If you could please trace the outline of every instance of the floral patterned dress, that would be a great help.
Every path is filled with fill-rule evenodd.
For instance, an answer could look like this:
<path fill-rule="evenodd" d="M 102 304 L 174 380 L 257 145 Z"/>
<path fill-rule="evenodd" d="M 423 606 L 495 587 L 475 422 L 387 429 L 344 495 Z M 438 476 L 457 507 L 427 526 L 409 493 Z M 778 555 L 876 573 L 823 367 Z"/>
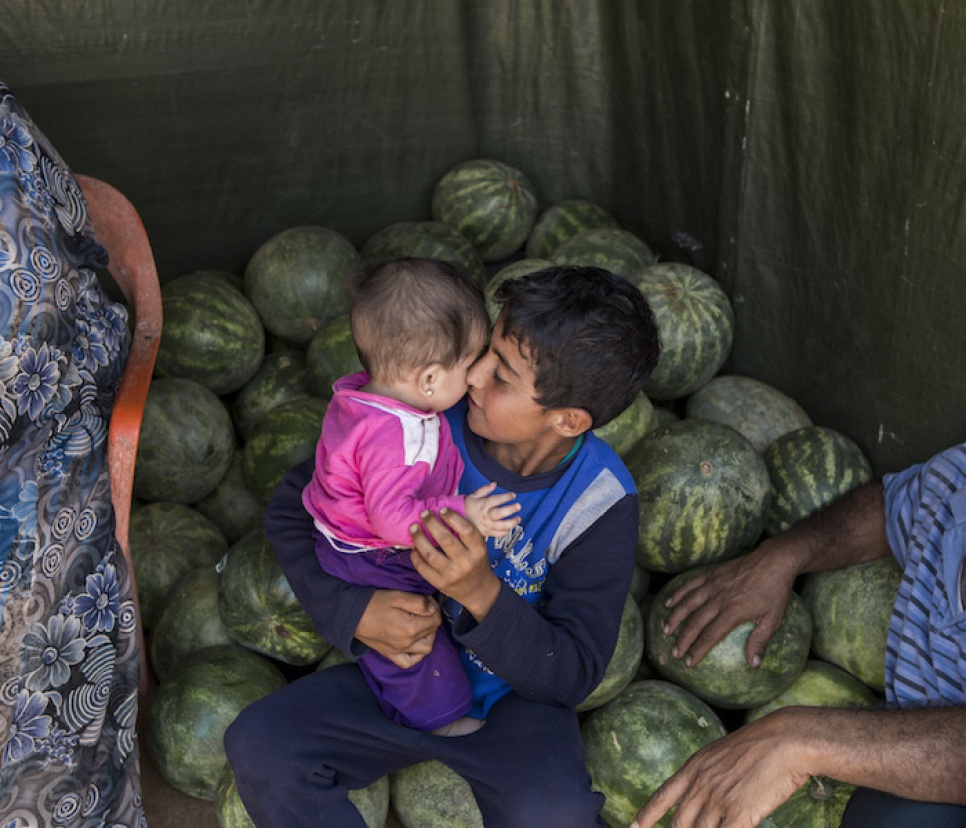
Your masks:
<path fill-rule="evenodd" d="M 71 173 L 7 88 L 0 82 L 0 828 L 117 828 L 143 825 L 136 735 L 138 664 L 135 612 L 126 562 L 115 539 L 106 454 L 109 414 L 130 341 L 125 308 L 109 301 L 94 272 L 106 265 L 106 251 L 94 240 L 83 195 Z"/>

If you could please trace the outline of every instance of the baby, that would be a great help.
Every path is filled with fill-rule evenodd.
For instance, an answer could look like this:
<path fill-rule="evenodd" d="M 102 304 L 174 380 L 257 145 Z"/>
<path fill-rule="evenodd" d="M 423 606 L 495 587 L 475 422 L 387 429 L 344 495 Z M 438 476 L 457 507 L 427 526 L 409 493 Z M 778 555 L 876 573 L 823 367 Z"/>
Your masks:
<path fill-rule="evenodd" d="M 410 560 L 411 528 L 425 511 L 436 512 L 445 507 L 466 516 L 484 536 L 505 536 L 518 522 L 513 492 L 494 493 L 493 482 L 464 497 L 456 494 L 464 466 L 442 413 L 462 399 L 467 390 L 466 373 L 486 346 L 490 324 L 481 291 L 465 276 L 442 261 L 414 259 L 398 259 L 375 269 L 352 286 L 351 331 L 364 371 L 337 380 L 323 422 L 312 479 L 303 491 L 303 503 L 314 520 L 316 556 L 325 572 L 352 584 L 430 594 L 435 590 L 417 574 Z M 460 718 L 471 706 L 470 684 L 447 632 L 439 626 L 432 652 L 412 668 L 403 669 L 372 649 L 359 658 L 358 664 L 385 713 L 393 720 L 421 730 L 436 731 Z"/>

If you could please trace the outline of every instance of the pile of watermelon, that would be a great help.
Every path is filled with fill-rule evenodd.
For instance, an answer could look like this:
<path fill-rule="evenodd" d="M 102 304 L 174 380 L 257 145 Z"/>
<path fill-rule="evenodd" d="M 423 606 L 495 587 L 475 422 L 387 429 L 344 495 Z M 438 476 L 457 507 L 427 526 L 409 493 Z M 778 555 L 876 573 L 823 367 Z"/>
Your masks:
<path fill-rule="evenodd" d="M 147 401 L 137 460 L 130 543 L 151 664 L 158 683 L 148 700 L 145 739 L 148 755 L 164 778 L 179 791 L 215 802 L 221 826 L 250 827 L 221 747 L 224 731 L 243 707 L 309 671 L 346 660 L 318 635 L 290 589 L 262 529 L 264 508 L 285 470 L 313 455 L 334 379 L 360 369 L 349 331 L 345 283 L 369 264 L 400 256 L 432 257 L 450 262 L 476 278 L 489 301 L 499 283 L 556 263 L 605 266 L 637 285 L 654 309 L 663 344 L 662 356 L 644 391 L 620 417 L 597 432 L 622 456 L 639 486 L 640 521 L 635 578 L 624 607 L 620 637 L 603 681 L 579 708 L 592 783 L 607 795 L 603 817 L 610 826 L 625 826 L 656 788 L 698 748 L 749 720 L 786 704 L 869 705 L 881 698 L 886 628 L 899 576 L 892 560 L 804 579 L 757 671 L 743 662 L 748 625 L 736 629 L 692 670 L 669 655 L 674 641 L 663 634 L 664 596 L 701 568 L 742 554 L 873 476 L 862 450 L 844 434 L 814 423 L 797 403 L 778 389 L 749 377 L 721 373 L 733 343 L 735 319 L 730 300 L 713 277 L 685 263 L 658 260 L 647 244 L 600 206 L 579 198 L 556 202 L 539 211 L 536 189 L 523 172 L 503 162 L 479 158 L 446 171 L 434 187 L 430 217 L 388 225 L 358 249 L 333 229 L 311 225 L 292 227 L 263 242 L 241 275 L 204 269 L 170 280 L 163 285 L 164 328 L 156 372 Z M 467 783 L 442 765 L 425 763 L 352 795 L 369 828 L 384 827 L 390 810 L 403 826 L 482 824 Z M 813 780 L 763 825 L 836 825 L 851 789 L 831 779 Z"/>

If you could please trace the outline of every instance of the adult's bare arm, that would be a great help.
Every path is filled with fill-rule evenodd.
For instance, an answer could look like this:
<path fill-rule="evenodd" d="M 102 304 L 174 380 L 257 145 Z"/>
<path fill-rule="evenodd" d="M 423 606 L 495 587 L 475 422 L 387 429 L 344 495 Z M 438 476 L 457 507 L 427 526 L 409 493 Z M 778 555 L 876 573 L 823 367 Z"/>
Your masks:
<path fill-rule="evenodd" d="M 749 665 L 758 666 L 766 645 L 780 624 L 795 580 L 800 574 L 851 566 L 890 554 L 886 533 L 882 483 L 877 481 L 851 491 L 782 534 L 765 540 L 753 551 L 720 564 L 688 581 L 668 599 L 669 612 L 666 633 L 678 632 L 674 655 L 693 665 L 699 662 L 710 649 L 740 623 L 751 621 L 756 625 L 748 640 L 746 654 Z"/>
<path fill-rule="evenodd" d="M 961 784 L 966 772 L 966 754 L 960 749 L 966 736 L 966 707 L 927 707 L 913 710 L 853 710 L 821 708 L 785 708 L 752 722 L 697 752 L 676 774 L 660 787 L 638 814 L 632 828 L 650 828 L 671 808 L 676 806 L 674 828 L 713 825 L 723 828 L 753 828 L 811 777 L 819 775 L 921 801 L 966 804 L 966 788 Z"/>

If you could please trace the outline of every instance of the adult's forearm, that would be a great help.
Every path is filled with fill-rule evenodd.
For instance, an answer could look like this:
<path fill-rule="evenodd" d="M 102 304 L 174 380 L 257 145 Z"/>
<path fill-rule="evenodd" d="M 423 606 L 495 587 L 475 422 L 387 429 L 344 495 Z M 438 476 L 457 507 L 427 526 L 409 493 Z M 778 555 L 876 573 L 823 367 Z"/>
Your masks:
<path fill-rule="evenodd" d="M 821 774 L 853 784 L 885 791 L 908 799 L 966 805 L 966 706 L 895 710 L 835 710 L 824 708 L 790 708 L 785 715 L 805 738 L 806 748 L 813 757 L 813 775 Z"/>
<path fill-rule="evenodd" d="M 813 514 L 781 535 L 767 540 L 759 547 L 763 553 L 784 555 L 797 574 L 837 569 L 859 564 L 890 554 L 886 533 L 882 482 L 876 481 L 850 491 Z"/>

